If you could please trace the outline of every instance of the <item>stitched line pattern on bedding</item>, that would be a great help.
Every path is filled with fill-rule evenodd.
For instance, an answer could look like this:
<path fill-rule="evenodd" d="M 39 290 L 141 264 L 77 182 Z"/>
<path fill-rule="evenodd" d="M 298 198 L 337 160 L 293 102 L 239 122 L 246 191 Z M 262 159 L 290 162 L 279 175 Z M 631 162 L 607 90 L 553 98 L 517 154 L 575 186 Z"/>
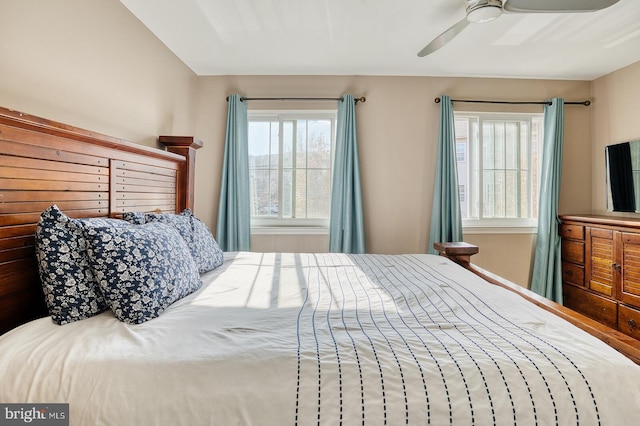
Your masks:
<path fill-rule="evenodd" d="M 457 283 L 416 256 L 316 254 L 299 256 L 304 273 L 304 302 L 298 313 L 296 326 L 298 342 L 295 414 L 295 424 L 308 424 L 313 417 L 315 424 L 398 424 L 530 424 L 601 423 L 595 397 L 586 377 L 569 357 L 553 344 L 496 311 L 477 294 L 473 287 Z"/>
<path fill-rule="evenodd" d="M 589 383 L 584 374 L 569 357 L 554 345 L 538 336 L 533 334 L 519 326 L 515 323 L 506 319 L 487 304 L 475 295 L 469 292 L 466 296 L 464 291 L 456 289 L 456 295 L 468 301 L 473 306 L 480 303 L 503 321 L 516 328 L 521 332 L 517 336 L 536 349 L 543 355 L 555 369 L 562 378 L 570 396 L 575 415 L 576 424 L 580 423 L 579 413 L 576 401 L 567 379 L 556 363 L 551 360 L 544 350 L 533 343 L 533 340 L 537 340 L 547 346 L 552 348 L 553 352 L 564 358 L 579 375 L 587 389 L 593 403 L 593 407 L 595 414 L 595 419 L 600 425 L 600 417 L 596 399 Z M 440 279 L 452 281 L 435 270 L 431 268 L 434 274 L 438 275 Z M 536 365 L 530 358 L 526 358 L 531 362 Z M 473 300 L 470 300 L 469 295 L 473 296 Z M 482 315 L 489 320 L 490 320 L 486 315 Z M 557 409 L 556 412 L 556 422 L 557 420 Z"/>

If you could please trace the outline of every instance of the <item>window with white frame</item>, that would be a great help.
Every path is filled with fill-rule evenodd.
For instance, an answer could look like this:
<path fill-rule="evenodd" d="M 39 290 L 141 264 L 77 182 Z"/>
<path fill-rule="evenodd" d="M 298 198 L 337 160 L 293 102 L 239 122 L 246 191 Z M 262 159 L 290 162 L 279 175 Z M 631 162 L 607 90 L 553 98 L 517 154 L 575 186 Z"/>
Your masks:
<path fill-rule="evenodd" d="M 336 111 L 248 111 L 249 170 L 252 229 L 267 228 L 284 230 L 302 227 L 328 229 L 331 194 L 332 166 L 335 143 Z"/>
<path fill-rule="evenodd" d="M 543 114 L 473 113 L 454 112 L 458 173 L 462 219 L 464 227 L 498 227 L 502 228 L 527 227 L 533 231 L 537 225 L 538 207 L 539 168 L 542 156 L 543 126 Z M 461 156 L 459 152 L 465 152 L 469 155 Z"/>

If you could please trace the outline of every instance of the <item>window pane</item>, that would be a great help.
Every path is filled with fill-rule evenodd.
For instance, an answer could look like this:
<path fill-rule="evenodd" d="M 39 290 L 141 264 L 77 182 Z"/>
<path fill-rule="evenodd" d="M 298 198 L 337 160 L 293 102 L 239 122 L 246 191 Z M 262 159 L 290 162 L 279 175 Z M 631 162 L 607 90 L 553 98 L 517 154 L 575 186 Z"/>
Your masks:
<path fill-rule="evenodd" d="M 469 165 L 466 160 L 467 159 L 467 155 L 469 120 L 466 118 L 460 118 L 456 117 L 454 120 L 455 129 L 456 153 L 457 169 L 459 188 L 459 196 L 461 213 L 461 217 L 465 220 L 468 216 L 468 205 L 466 195 L 466 187 L 469 183 L 468 178 L 468 173 Z"/>
<path fill-rule="evenodd" d="M 269 195 L 270 207 L 269 211 L 266 215 L 273 216 L 278 216 L 279 210 L 278 211 L 279 206 L 278 193 L 278 176 L 277 169 L 271 171 L 269 178 L 270 185 L 269 190 Z"/>
<path fill-rule="evenodd" d="M 269 169 L 261 169 L 259 170 L 254 170 L 253 174 L 254 176 L 253 185 L 251 185 L 253 192 L 252 215 L 270 215 L 270 202 L 269 179 Z"/>
<path fill-rule="evenodd" d="M 307 188 L 306 173 L 306 169 L 296 169 L 296 205 L 295 207 L 296 217 L 303 218 L 307 217 L 307 209 L 306 194 Z"/>
<path fill-rule="evenodd" d="M 308 122 L 308 161 L 307 168 L 322 168 L 329 169 L 331 166 L 331 122 L 328 120 L 313 120 Z"/>
<path fill-rule="evenodd" d="M 495 169 L 495 138 L 494 140 L 495 130 L 492 122 L 485 122 L 483 125 L 483 156 L 482 167 L 485 169 Z"/>
<path fill-rule="evenodd" d="M 280 152 L 279 139 L 279 123 L 272 121 L 270 131 L 271 135 L 270 142 L 270 168 L 278 170 L 279 165 L 279 156 Z"/>
<path fill-rule="evenodd" d="M 283 200 L 282 213 L 282 217 L 287 218 L 293 217 L 293 177 L 293 169 L 289 168 L 283 170 L 283 188 L 283 192 L 282 196 Z"/>
<path fill-rule="evenodd" d="M 495 180 L 494 187 L 494 217 L 502 218 L 506 216 L 506 199 L 505 170 L 500 170 L 495 172 L 494 176 Z"/>
<path fill-rule="evenodd" d="M 466 161 L 466 148 L 467 144 L 458 142 L 456 144 L 456 159 L 458 162 L 462 162 Z"/>
<path fill-rule="evenodd" d="M 518 194 L 520 193 L 518 185 L 518 175 L 517 171 L 511 170 L 506 170 L 505 173 L 505 217 L 514 218 L 518 217 L 519 212 L 518 207 L 520 200 Z"/>
<path fill-rule="evenodd" d="M 540 180 L 539 173 L 539 164 L 542 158 L 542 146 L 544 130 L 544 125 L 542 117 L 537 117 L 532 120 L 531 135 L 531 144 L 530 148 L 531 152 L 530 173 L 531 189 L 532 187 L 531 197 L 533 201 L 531 208 L 531 217 L 536 218 L 538 217 L 539 184 Z"/>
<path fill-rule="evenodd" d="M 530 137 L 529 126 L 529 122 L 521 122 L 520 125 L 520 168 L 524 170 L 529 170 L 529 160 L 531 153 L 529 146 Z"/>
<path fill-rule="evenodd" d="M 494 122 L 494 161 L 494 167 L 497 169 L 505 169 L 505 126 L 503 122 Z"/>
<path fill-rule="evenodd" d="M 296 162 L 296 167 L 301 168 L 307 168 L 307 139 L 306 141 L 307 133 L 307 120 L 297 120 L 297 129 Z"/>
<path fill-rule="evenodd" d="M 471 179 L 470 190 L 470 218 L 479 219 L 480 217 L 480 204 L 481 194 L 480 190 L 481 186 L 481 176 L 479 138 L 479 120 L 474 120 L 471 124 L 471 133 L 470 131 L 471 143 L 470 150 L 472 158 L 472 170 L 470 178 Z"/>
<path fill-rule="evenodd" d="M 266 121 L 260 122 L 249 122 L 248 131 L 248 142 L 250 167 L 264 168 L 268 167 L 270 142 L 270 122 Z"/>
<path fill-rule="evenodd" d="M 526 171 L 522 171 L 520 174 L 520 188 L 521 194 L 520 217 L 525 217 L 525 218 L 530 216 L 530 206 L 537 202 L 527 195 L 531 192 L 528 191 L 530 183 L 528 178 L 530 174 Z"/>
<path fill-rule="evenodd" d="M 495 209 L 494 210 L 495 190 L 495 172 L 492 170 L 485 170 L 483 173 L 483 185 L 484 189 L 483 196 L 483 204 L 482 213 L 483 217 L 494 217 Z"/>
<path fill-rule="evenodd" d="M 293 150 L 294 126 L 292 121 L 285 121 L 283 124 L 283 168 L 289 168 L 293 167 Z"/>
<path fill-rule="evenodd" d="M 309 169 L 307 175 L 308 179 L 307 192 L 307 217 L 312 218 L 327 218 L 330 210 L 330 170 L 313 170 Z"/>
<path fill-rule="evenodd" d="M 505 168 L 508 169 L 513 170 L 517 169 L 519 161 L 518 154 L 519 142 L 518 123 L 512 122 L 507 122 L 505 128 Z"/>

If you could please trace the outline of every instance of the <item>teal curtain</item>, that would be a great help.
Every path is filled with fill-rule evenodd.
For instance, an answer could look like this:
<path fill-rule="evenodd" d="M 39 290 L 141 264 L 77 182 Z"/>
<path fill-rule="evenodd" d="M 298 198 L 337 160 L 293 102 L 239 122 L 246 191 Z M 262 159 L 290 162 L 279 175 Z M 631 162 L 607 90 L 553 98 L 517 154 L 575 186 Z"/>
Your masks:
<path fill-rule="evenodd" d="M 531 288 L 534 292 L 562 304 L 562 287 L 561 246 L 558 231 L 559 226 L 558 211 L 562 166 L 564 135 L 564 100 L 560 98 L 551 99 L 551 105 L 544 105 L 544 133 L 539 204 L 538 209 L 538 228 Z"/>
<path fill-rule="evenodd" d="M 438 148 L 431 221 L 428 248 L 428 253 L 438 254 L 432 245 L 436 242 L 459 242 L 463 239 L 458 183 L 453 107 L 449 96 L 441 96 L 440 109 L 440 124 L 438 140 Z"/>
<path fill-rule="evenodd" d="M 222 250 L 227 251 L 245 251 L 250 250 L 250 214 L 249 181 L 248 139 L 247 103 L 242 101 L 240 95 L 235 94 L 228 97 L 228 109 L 227 122 L 218 214 L 216 239 Z"/>
<path fill-rule="evenodd" d="M 365 253 L 365 246 L 363 211 L 356 128 L 356 113 L 355 100 L 352 95 L 344 95 L 338 105 L 337 128 L 332 187 L 329 235 L 329 252 Z"/>

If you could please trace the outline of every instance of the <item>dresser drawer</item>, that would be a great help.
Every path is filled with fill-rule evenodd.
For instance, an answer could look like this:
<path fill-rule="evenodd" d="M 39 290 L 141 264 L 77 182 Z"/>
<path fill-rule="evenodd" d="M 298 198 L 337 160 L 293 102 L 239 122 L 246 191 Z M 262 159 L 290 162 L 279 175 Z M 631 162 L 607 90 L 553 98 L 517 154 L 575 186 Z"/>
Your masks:
<path fill-rule="evenodd" d="M 584 240 L 584 226 L 580 225 L 574 225 L 560 224 L 560 234 L 562 238 L 569 238 L 573 239 Z"/>
<path fill-rule="evenodd" d="M 612 328 L 616 328 L 618 319 L 617 303 L 610 299 L 596 295 L 584 290 L 566 283 L 563 287 L 564 306 L 574 310 L 583 314 Z"/>
<path fill-rule="evenodd" d="M 634 309 L 630 307 L 620 304 L 618 308 L 618 329 L 622 332 L 635 338 L 640 339 L 640 310 Z"/>
<path fill-rule="evenodd" d="M 562 260 L 577 263 L 584 264 L 584 252 L 585 254 L 584 246 L 585 248 L 584 242 L 563 239 L 561 242 Z"/>
<path fill-rule="evenodd" d="M 583 266 L 567 262 L 562 262 L 562 276 L 563 282 L 569 282 L 580 286 L 584 286 L 584 268 Z"/>

